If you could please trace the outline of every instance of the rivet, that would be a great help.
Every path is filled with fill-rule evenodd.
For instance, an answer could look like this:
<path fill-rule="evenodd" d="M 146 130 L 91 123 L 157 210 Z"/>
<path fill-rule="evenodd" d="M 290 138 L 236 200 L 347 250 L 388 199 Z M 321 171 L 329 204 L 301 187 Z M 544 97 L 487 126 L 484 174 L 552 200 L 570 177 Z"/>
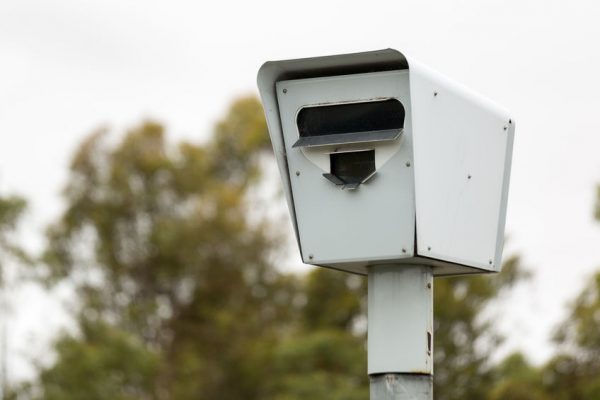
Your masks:
<path fill-rule="evenodd" d="M 407 161 L 405 165 L 407 166 L 405 167 L 410 167 L 411 166 L 411 162 L 409 161 Z"/>
<path fill-rule="evenodd" d="M 427 248 L 429 252 L 431 250 L 431 246 L 429 246 Z"/>
<path fill-rule="evenodd" d="M 503 128 L 505 131 L 508 129 L 508 126 L 505 125 Z"/>
<path fill-rule="evenodd" d="M 430 289 L 431 289 L 432 286 L 431 283 L 427 283 L 427 288 Z"/>
<path fill-rule="evenodd" d="M 406 253 L 406 249 L 404 248 L 402 248 L 402 253 Z"/>
<path fill-rule="evenodd" d="M 314 257 L 314 255 L 313 254 L 309 254 L 309 258 L 311 261 Z"/>
<path fill-rule="evenodd" d="M 436 91 L 433 92 L 434 97 L 438 95 L 438 92 Z"/>
<path fill-rule="evenodd" d="M 286 92 L 287 94 L 287 90 L 285 87 L 283 90 L 284 95 Z"/>
<path fill-rule="evenodd" d="M 296 176 L 300 176 L 300 171 L 296 171 L 295 175 L 296 173 Z"/>
<path fill-rule="evenodd" d="M 489 263 L 491 266 L 493 263 L 493 262 L 490 258 Z"/>
<path fill-rule="evenodd" d="M 509 121 L 509 124 L 512 124 L 512 119 L 509 119 L 508 123 Z"/>
<path fill-rule="evenodd" d="M 470 174 L 466 177 L 469 179 L 473 178 L 472 177 Z"/>

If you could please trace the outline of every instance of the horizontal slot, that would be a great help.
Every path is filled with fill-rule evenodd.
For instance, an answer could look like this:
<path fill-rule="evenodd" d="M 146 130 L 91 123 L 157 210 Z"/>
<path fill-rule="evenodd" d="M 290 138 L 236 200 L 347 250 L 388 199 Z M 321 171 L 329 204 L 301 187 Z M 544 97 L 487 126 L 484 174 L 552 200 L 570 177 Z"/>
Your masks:
<path fill-rule="evenodd" d="M 404 125 L 405 111 L 401 103 L 396 99 L 388 99 L 388 100 L 306 107 L 300 110 L 297 119 L 298 130 L 300 138 L 292 147 L 310 147 L 339 144 L 394 140 L 400 136 Z"/>

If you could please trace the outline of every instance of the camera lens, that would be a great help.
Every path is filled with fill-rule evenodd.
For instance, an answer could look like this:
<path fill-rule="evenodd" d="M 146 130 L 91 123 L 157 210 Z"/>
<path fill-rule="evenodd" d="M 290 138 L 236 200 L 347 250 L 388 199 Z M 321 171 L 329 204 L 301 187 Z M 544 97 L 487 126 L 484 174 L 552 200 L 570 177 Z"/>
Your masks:
<path fill-rule="evenodd" d="M 375 162 L 375 150 L 367 150 L 365 151 L 359 151 L 339 153 L 332 153 L 330 156 L 331 174 L 338 178 L 347 185 L 357 185 L 364 182 L 367 179 L 376 171 Z"/>

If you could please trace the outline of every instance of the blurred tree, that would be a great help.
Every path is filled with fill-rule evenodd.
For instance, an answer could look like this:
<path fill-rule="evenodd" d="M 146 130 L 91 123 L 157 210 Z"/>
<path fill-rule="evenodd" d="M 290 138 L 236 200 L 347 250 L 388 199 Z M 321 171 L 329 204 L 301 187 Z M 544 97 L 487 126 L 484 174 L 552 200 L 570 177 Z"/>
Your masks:
<path fill-rule="evenodd" d="M 281 234 L 264 220 L 249 214 L 248 190 L 259 176 L 261 153 L 269 144 L 260 104 L 252 97 L 235 102 L 209 142 L 200 145 L 185 142 L 173 147 L 166 142 L 163 126 L 149 121 L 131 131 L 114 148 L 107 144 L 105 131 L 96 132 L 83 142 L 72 161 L 70 178 L 64 193 L 67 207 L 59 221 L 48 229 L 48 248 L 45 254 L 46 284 L 66 279 L 75 286 L 80 303 L 75 311 L 80 331 L 76 336 L 65 335 L 56 343 L 57 363 L 41 371 L 39 398 L 48 398 L 55 393 L 62 399 L 77 399 L 83 370 L 94 379 L 94 387 L 115 387 L 114 392 L 86 391 L 86 399 L 122 398 L 233 399 L 259 398 L 262 359 L 271 351 L 267 344 L 275 335 L 275 322 L 292 312 L 293 282 L 277 273 L 270 262 Z M 108 336 L 104 339 L 90 334 L 97 328 Z M 134 375 L 138 365 L 149 361 L 149 366 Z"/>
<path fill-rule="evenodd" d="M 559 327 L 555 336 L 555 340 L 560 347 L 560 351 L 545 367 L 544 373 L 546 385 L 558 400 L 595 399 L 600 398 L 600 272 L 597 272 L 572 305 L 570 315 Z"/>
<path fill-rule="evenodd" d="M 44 370 L 40 377 L 44 400 L 76 399 L 81 400 L 94 399 L 117 400 L 139 400 L 156 398 L 153 392 L 153 382 L 158 373 L 160 358 L 157 353 L 149 349 L 135 336 L 101 321 L 81 321 L 80 326 L 81 335 L 77 338 L 65 336 L 56 342 L 55 349 L 59 356 L 59 361 L 51 368 Z"/>
<path fill-rule="evenodd" d="M 510 287 L 525 276 L 520 267 L 520 257 L 514 256 L 505 261 L 501 274 L 490 276 L 475 276 L 444 278 L 436 279 L 434 289 L 434 395 L 437 400 L 450 400 L 467 399 L 471 400 L 486 399 L 495 379 L 493 364 L 489 361 L 489 356 L 502 339 L 494 330 L 490 321 L 481 318 L 481 313 L 492 300 L 496 298 L 501 291 Z"/>
<path fill-rule="evenodd" d="M 28 263 L 29 259 L 26 253 L 16 242 L 14 237 L 14 233 L 26 207 L 26 203 L 23 198 L 16 196 L 8 196 L 6 197 L 0 197 L 0 395 L 3 400 L 9 397 L 8 383 L 9 379 L 8 374 L 8 330 L 9 324 L 8 320 L 10 313 L 8 286 L 10 286 L 6 275 L 7 263 L 9 260 Z"/>
<path fill-rule="evenodd" d="M 542 381 L 542 375 L 538 369 L 531 366 L 521 353 L 515 353 L 508 356 L 494 371 L 497 381 L 492 390 L 488 390 L 489 396 L 489 400 L 502 400 L 506 399 L 517 400 L 549 400 L 554 397 L 549 396 L 545 393 Z"/>
<path fill-rule="evenodd" d="M 78 304 L 74 310 L 79 332 L 61 335 L 55 343 L 56 363 L 41 368 L 38 381 L 21 391 L 22 398 L 74 399 L 217 399 L 224 400 L 367 399 L 366 350 L 366 278 L 318 268 L 303 276 L 285 275 L 274 268 L 272 260 L 283 235 L 266 219 L 250 211 L 254 205 L 248 194 L 260 178 L 262 153 L 269 145 L 261 106 L 254 97 L 237 100 L 206 143 L 169 145 L 161 125 L 148 122 L 129 132 L 120 143 L 111 146 L 104 131 L 97 131 L 82 143 L 72 161 L 70 178 L 65 190 L 66 209 L 60 219 L 48 229 L 48 246 L 44 256 L 46 285 L 66 280 L 77 289 Z M 488 355 L 499 338 L 493 334 L 489 323 L 481 318 L 481 312 L 494 297 L 521 277 L 517 257 L 509 259 L 500 277 L 449 278 L 436 280 L 435 382 L 437 399 L 484 399 L 494 378 Z"/>
<path fill-rule="evenodd" d="M 368 399 L 368 381 L 366 377 L 365 327 L 360 328 L 360 322 L 365 320 L 366 278 L 325 269 L 315 269 L 305 279 L 306 306 L 302 307 L 300 319 L 302 328 L 297 335 L 282 343 L 277 352 L 278 369 L 282 376 L 273 380 L 278 389 L 276 399 L 290 400 L 303 398 L 320 399 L 337 398 Z M 526 276 L 520 269 L 520 258 L 515 256 L 506 261 L 502 273 L 496 276 L 442 278 L 435 281 L 435 374 L 434 379 L 436 399 L 488 399 L 492 388 L 499 381 L 507 380 L 510 376 L 505 372 L 496 370 L 488 356 L 501 340 L 489 321 L 481 318 L 482 311 L 498 294 Z M 514 392 L 518 390 L 516 381 L 497 390 L 497 394 Z"/>
<path fill-rule="evenodd" d="M 4 283 L 4 262 L 9 259 L 13 259 L 20 262 L 28 262 L 29 258 L 21 246 L 15 242 L 14 233 L 17 227 L 19 221 L 22 217 L 26 207 L 26 202 L 23 198 L 16 196 L 8 196 L 4 197 L 0 197 L 0 288 Z"/>
<path fill-rule="evenodd" d="M 548 392 L 553 394 L 553 398 L 560 400 L 590 400 L 600 398 L 600 272 L 596 272 L 570 307 L 570 312 L 566 319 L 558 326 L 554 339 L 559 347 L 559 351 L 546 365 L 543 370 L 544 384 Z M 600 186 L 598 186 L 594 216 L 596 220 L 600 222 Z"/>
<path fill-rule="evenodd" d="M 281 341 L 275 349 L 273 360 L 274 369 L 269 381 L 267 398 L 275 400 L 298 400 L 302 399 L 321 400 L 353 400 L 368 399 L 368 383 L 365 335 L 366 331 L 366 278 L 323 268 L 318 268 L 310 271 L 302 281 L 300 301 L 304 305 L 299 309 L 298 327 L 293 334 Z"/>

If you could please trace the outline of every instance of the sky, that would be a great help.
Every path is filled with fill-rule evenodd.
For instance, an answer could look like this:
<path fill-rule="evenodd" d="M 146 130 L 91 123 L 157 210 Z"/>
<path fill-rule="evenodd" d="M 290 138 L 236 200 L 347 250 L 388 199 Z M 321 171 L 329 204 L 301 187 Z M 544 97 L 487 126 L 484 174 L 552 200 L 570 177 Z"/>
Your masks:
<path fill-rule="evenodd" d="M 85 136 L 103 125 L 119 133 L 150 117 L 164 123 L 173 139 L 204 140 L 235 97 L 256 93 L 256 73 L 263 61 L 392 48 L 396 48 L 510 109 L 516 123 L 516 129 L 506 231 L 509 239 L 504 254 L 520 254 L 533 277 L 520 286 L 493 311 L 499 328 L 508 338 L 502 352 L 519 349 L 539 364 L 553 354 L 549 340 L 553 327 L 566 316 L 568 304 L 600 266 L 600 224 L 594 223 L 592 214 L 596 184 L 600 182 L 600 45 L 600 2 L 589 0 L 478 0 L 314 1 L 218 1 L 0 0 L 0 193 L 18 193 L 30 199 L 30 207 L 22 234 L 31 249 L 41 248 L 43 227 L 61 212 L 60 190 L 66 181 L 70 155 Z M 50 296 L 32 285 L 9 294 L 13 312 L 9 313 L 11 378 L 19 380 L 32 374 L 30 359 L 50 359 L 47 348 L 50 335 L 70 323 L 56 297 L 69 302 L 66 288 L 57 288 Z M 289 268 L 301 268 L 297 251 L 291 247 Z"/>

